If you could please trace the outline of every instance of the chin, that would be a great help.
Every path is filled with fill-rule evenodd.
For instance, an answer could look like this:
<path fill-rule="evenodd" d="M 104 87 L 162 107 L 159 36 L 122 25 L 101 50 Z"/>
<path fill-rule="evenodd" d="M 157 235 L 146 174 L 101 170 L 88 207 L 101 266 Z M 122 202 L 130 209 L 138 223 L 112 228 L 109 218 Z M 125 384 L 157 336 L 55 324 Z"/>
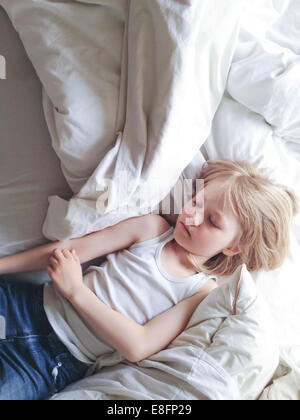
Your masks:
<path fill-rule="evenodd" d="M 189 252 L 193 252 L 189 247 L 190 243 L 189 242 L 190 237 L 186 236 L 184 236 L 180 230 L 181 228 L 176 225 L 176 227 L 174 230 L 174 238 L 178 245 L 179 245 L 187 251 Z"/>
<path fill-rule="evenodd" d="M 182 245 L 182 236 L 180 231 L 179 233 L 179 228 L 178 223 L 177 223 L 174 229 L 174 230 L 173 234 L 174 238 L 178 244 Z"/>

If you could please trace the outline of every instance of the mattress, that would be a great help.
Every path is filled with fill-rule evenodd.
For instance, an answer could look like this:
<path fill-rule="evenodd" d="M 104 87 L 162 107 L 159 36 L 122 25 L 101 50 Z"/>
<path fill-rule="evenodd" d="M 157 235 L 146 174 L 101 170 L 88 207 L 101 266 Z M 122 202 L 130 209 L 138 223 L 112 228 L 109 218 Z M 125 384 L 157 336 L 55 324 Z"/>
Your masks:
<path fill-rule="evenodd" d="M 18 36 L 4 10 L 0 6 L 0 26 L 1 30 L 0 45 L 0 50 L 6 61 L 6 80 L 0 80 L 0 130 L 1 134 L 0 151 L 1 170 L 0 179 L 0 253 L 1 257 L 49 242 L 42 233 L 42 227 L 48 205 L 48 196 L 56 192 L 67 198 L 71 197 L 72 193 L 60 169 L 60 162 L 51 146 L 51 140 L 42 109 L 42 86 Z M 27 273 L 21 278 L 40 282 L 48 279 L 47 273 Z"/>

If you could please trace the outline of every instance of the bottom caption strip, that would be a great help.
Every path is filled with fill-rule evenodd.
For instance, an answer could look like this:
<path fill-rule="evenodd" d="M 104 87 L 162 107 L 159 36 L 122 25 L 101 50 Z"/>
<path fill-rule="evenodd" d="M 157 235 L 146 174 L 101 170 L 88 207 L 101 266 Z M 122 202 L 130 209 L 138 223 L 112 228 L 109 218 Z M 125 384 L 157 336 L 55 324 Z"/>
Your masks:
<path fill-rule="evenodd" d="M 106 404 L 104 412 L 107 416 L 128 416 L 131 418 L 144 418 L 150 416 L 186 416 L 184 415 L 190 416 L 192 413 L 192 404 L 181 404 L 161 403 L 145 402 L 137 401 L 132 403 L 122 404 L 115 403 L 113 404 Z"/>

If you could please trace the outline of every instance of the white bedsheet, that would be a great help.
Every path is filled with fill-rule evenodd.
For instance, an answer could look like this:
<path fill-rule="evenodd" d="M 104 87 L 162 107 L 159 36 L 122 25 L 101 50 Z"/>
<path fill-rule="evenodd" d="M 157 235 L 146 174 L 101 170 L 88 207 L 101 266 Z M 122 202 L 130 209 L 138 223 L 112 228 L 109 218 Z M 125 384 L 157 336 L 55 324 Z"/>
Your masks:
<path fill-rule="evenodd" d="M 15 30 L 4 10 L 0 6 L 0 53 L 6 58 L 7 74 L 7 80 L 0 80 L 0 131 L 1 135 L 0 146 L 0 257 L 19 252 L 48 242 L 42 232 L 42 226 L 47 212 L 49 195 L 57 194 L 66 199 L 72 198 L 72 193 L 60 169 L 60 162 L 51 146 L 51 140 L 42 110 L 42 86 Z M 40 283 L 49 279 L 47 272 L 27 273 L 21 278 Z"/>
<path fill-rule="evenodd" d="M 138 365 L 131 364 L 124 362 L 112 367 L 108 368 L 65 389 L 65 391 L 52 397 L 52 400 L 240 400 L 239 390 L 231 377 L 220 365 L 202 349 L 187 345 L 175 350 L 170 349 L 166 350 L 159 355 Z"/>

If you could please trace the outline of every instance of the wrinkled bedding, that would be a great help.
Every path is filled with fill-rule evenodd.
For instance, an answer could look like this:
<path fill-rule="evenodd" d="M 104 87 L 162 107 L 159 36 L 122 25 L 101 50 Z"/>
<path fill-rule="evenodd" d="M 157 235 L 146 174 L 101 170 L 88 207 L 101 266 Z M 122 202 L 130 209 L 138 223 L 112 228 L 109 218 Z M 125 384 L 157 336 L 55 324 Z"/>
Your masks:
<path fill-rule="evenodd" d="M 217 158 L 244 159 L 270 169 L 271 176 L 277 181 L 291 187 L 300 195 L 298 178 L 300 174 L 300 100 L 296 93 L 300 83 L 299 35 L 300 4 L 292 0 L 272 0 L 253 1 L 242 7 L 242 1 L 203 1 L 200 9 L 198 1 L 176 2 L 155 1 L 66 1 L 0 0 L 18 32 L 43 86 L 43 108 L 53 147 L 68 185 L 74 195 L 70 202 L 67 187 L 59 191 L 57 176 L 53 179 L 43 233 L 50 240 L 80 236 L 115 223 L 128 216 L 112 214 L 99 215 L 95 205 L 104 178 L 113 178 L 124 166 L 134 181 L 132 192 L 138 181 L 166 177 L 165 189 L 159 197 L 153 197 L 153 207 L 172 187 L 178 178 L 195 178 L 204 160 Z M 104 369 L 99 373 L 74 385 L 55 399 L 239 399 L 257 399 L 268 385 L 261 398 L 277 399 L 281 396 L 293 400 L 298 394 L 300 329 L 299 325 L 300 219 L 298 214 L 293 228 L 291 253 L 284 267 L 269 273 L 259 273 L 252 278 L 246 270 L 238 274 L 199 306 L 188 328 L 169 348 L 136 366 L 124 363 Z M 202 369 L 207 369 L 217 385 L 213 392 L 209 382 L 200 381 Z M 14 252 L 17 248 L 12 241 L 8 252 Z M 154 21 L 161 25 L 161 31 L 155 31 Z M 202 52 L 195 58 L 194 50 Z M 111 207 L 116 196 L 112 193 Z M 51 174 L 58 174 L 57 166 Z"/>
<path fill-rule="evenodd" d="M 254 282 L 246 267 L 242 266 L 234 274 L 225 285 L 217 289 L 203 301 L 195 312 L 186 330 L 168 348 L 135 366 L 123 364 L 120 372 L 114 368 L 104 369 L 90 379 L 85 379 L 76 384 L 66 388 L 65 392 L 52 398 L 56 399 L 75 398 L 82 396 L 87 399 L 107 399 L 124 396 L 130 399 L 173 399 L 202 400 L 206 399 L 217 400 L 250 400 L 257 399 L 267 383 L 271 380 L 279 361 L 279 354 L 274 324 L 270 316 L 268 308 L 263 298 L 258 292 Z M 211 373 L 211 368 L 217 369 L 217 375 Z M 226 371 L 227 375 L 223 374 L 220 367 Z M 109 395 L 106 395 L 109 383 Z M 85 390 L 82 395 L 79 390 Z M 209 358 L 203 357 L 203 353 Z"/>
<path fill-rule="evenodd" d="M 58 194 L 65 199 L 72 198 L 72 192 L 66 181 L 60 168 L 60 162 L 51 145 L 51 140 L 42 110 L 42 90 L 40 82 L 16 32 L 4 10 L 0 6 L 0 53 L 6 58 L 7 72 L 7 80 L 0 80 L 0 130 L 1 134 L 0 151 L 0 257 L 19 252 L 48 242 L 42 233 L 42 227 L 48 207 L 48 195 Z M 24 273 L 21 278 L 40 283 L 49 279 L 46 271 L 38 273 Z"/>
<path fill-rule="evenodd" d="M 180 1 L 155 0 L 150 2 L 146 0 L 116 1 L 70 2 L 17 0 L 13 2 L 1 0 L 20 36 L 30 58 L 44 86 L 44 107 L 53 147 L 60 159 L 62 170 L 75 195 L 69 202 L 57 196 L 49 197 L 49 207 L 43 230 L 46 237 L 53 240 L 80 236 L 116 223 L 131 214 L 137 215 L 137 210 L 133 209 L 138 192 L 141 208 L 148 212 L 156 207 L 174 185 L 182 172 L 191 161 L 209 134 L 213 117 L 223 95 L 238 34 L 242 0 L 205 0 L 200 3 L 196 0 Z M 125 174 L 128 178 L 121 202 L 123 208 L 116 214 L 108 214 L 120 207 L 118 187 Z M 108 203 L 103 202 L 102 214 L 94 209 L 99 198 L 108 186 Z M 182 138 L 188 140 L 182 149 Z M 146 186 L 137 190 L 142 181 Z"/>

